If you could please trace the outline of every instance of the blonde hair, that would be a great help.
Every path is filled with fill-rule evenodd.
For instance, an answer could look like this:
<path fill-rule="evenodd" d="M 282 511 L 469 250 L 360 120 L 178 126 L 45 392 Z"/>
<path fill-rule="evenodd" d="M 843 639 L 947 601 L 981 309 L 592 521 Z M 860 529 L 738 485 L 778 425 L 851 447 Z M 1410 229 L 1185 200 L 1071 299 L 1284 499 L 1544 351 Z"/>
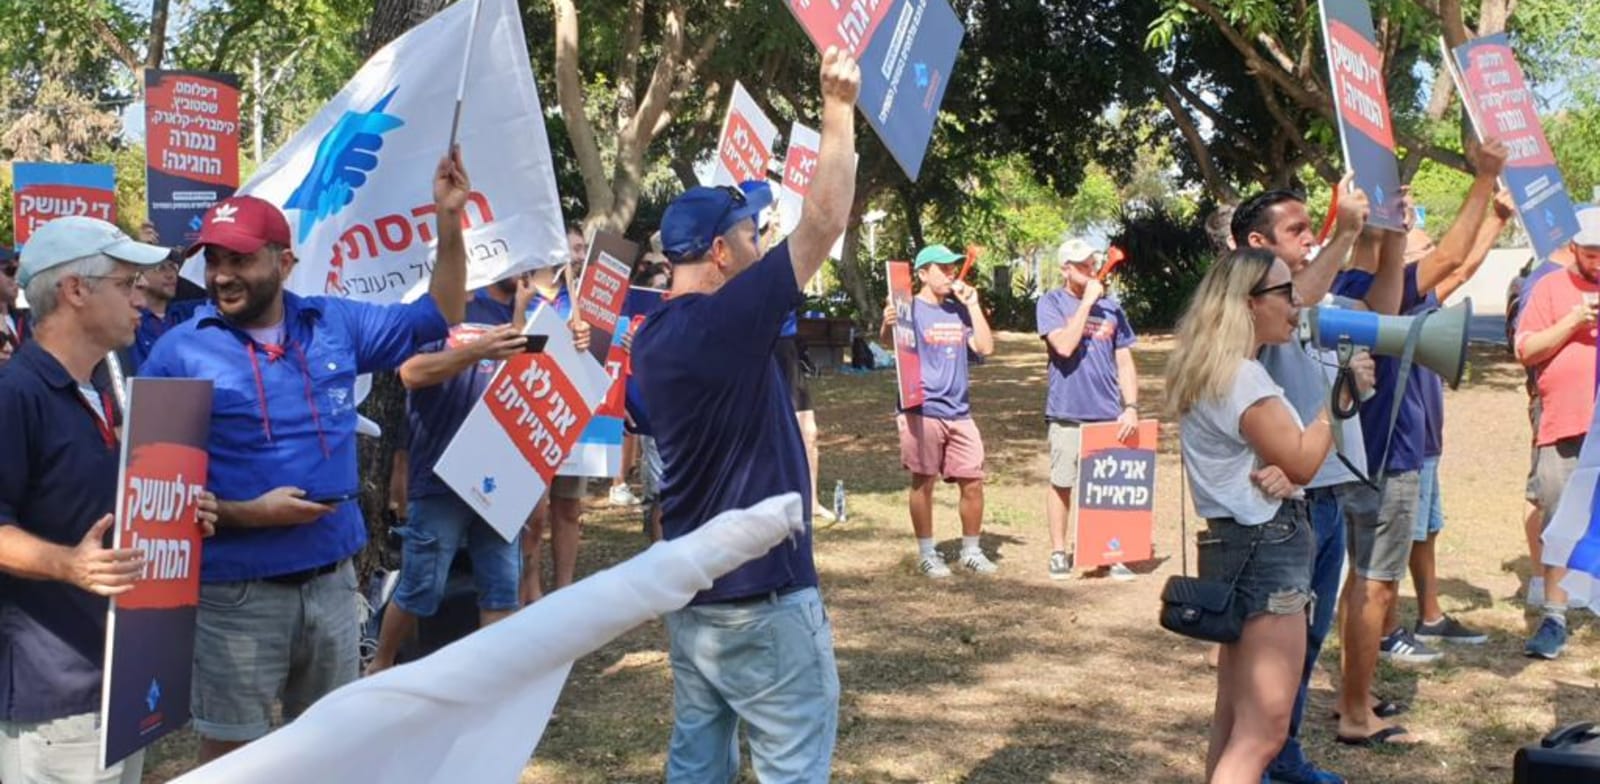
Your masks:
<path fill-rule="evenodd" d="M 1264 280 L 1277 258 L 1272 252 L 1257 248 L 1243 248 L 1231 252 L 1212 265 L 1197 288 L 1177 327 L 1175 348 L 1169 358 L 1166 369 L 1166 404 L 1169 414 L 1183 416 L 1198 403 L 1223 397 L 1254 343 L 1254 322 L 1247 303 L 1253 292 Z"/>

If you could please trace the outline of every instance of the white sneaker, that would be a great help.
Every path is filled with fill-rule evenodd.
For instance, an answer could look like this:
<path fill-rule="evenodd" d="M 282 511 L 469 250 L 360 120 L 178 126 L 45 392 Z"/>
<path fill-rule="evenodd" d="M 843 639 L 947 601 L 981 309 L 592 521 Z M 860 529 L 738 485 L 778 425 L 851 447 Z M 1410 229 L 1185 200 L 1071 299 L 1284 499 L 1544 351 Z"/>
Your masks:
<path fill-rule="evenodd" d="M 936 553 L 931 555 L 925 555 L 920 558 L 918 568 L 921 573 L 930 578 L 947 578 L 953 575 L 942 558 Z"/>
<path fill-rule="evenodd" d="M 1137 576 L 1134 572 L 1122 563 L 1117 563 L 1110 566 L 1108 570 L 1108 576 L 1113 580 L 1125 582 L 1134 580 Z"/>
<path fill-rule="evenodd" d="M 998 572 L 998 566 L 994 563 L 980 550 L 963 550 L 960 556 L 960 565 L 970 571 L 981 574 L 992 574 Z"/>
<path fill-rule="evenodd" d="M 630 488 L 624 483 L 620 483 L 611 487 L 609 494 L 609 503 L 614 506 L 630 507 L 640 505 L 641 501 L 632 493 Z"/>

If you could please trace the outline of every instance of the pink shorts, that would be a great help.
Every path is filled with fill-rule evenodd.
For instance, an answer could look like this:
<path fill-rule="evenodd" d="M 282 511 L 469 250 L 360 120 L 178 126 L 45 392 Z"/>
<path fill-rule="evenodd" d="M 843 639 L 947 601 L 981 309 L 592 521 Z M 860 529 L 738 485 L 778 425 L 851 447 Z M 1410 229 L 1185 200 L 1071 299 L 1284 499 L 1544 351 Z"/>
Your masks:
<path fill-rule="evenodd" d="M 915 474 L 941 477 L 948 481 L 985 478 L 983 467 L 985 456 L 981 435 L 974 421 L 970 419 L 945 420 L 904 413 L 896 416 L 903 467 Z"/>

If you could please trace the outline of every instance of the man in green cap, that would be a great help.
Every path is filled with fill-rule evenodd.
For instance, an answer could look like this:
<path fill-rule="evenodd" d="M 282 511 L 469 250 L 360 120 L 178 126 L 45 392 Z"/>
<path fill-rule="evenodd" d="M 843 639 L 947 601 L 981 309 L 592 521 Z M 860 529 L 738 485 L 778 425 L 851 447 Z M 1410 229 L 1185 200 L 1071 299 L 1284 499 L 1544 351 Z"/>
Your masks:
<path fill-rule="evenodd" d="M 933 534 L 933 488 L 940 477 L 959 486 L 963 542 L 959 559 L 961 567 L 986 575 L 999 569 L 979 548 L 983 511 L 984 446 L 970 412 L 968 367 L 971 356 L 984 357 L 994 352 L 993 334 L 979 305 L 977 291 L 956 276 L 964 256 L 938 244 L 920 250 L 913 264 L 920 286 L 908 313 L 897 314 L 892 303 L 885 309 L 880 340 L 890 344 L 894 327 L 903 317 L 915 331 L 924 393 L 923 405 L 902 409 L 897 418 L 902 462 L 912 475 L 909 501 L 911 518 L 919 549 L 919 571 L 931 578 L 946 578 L 952 573 L 935 548 Z"/>

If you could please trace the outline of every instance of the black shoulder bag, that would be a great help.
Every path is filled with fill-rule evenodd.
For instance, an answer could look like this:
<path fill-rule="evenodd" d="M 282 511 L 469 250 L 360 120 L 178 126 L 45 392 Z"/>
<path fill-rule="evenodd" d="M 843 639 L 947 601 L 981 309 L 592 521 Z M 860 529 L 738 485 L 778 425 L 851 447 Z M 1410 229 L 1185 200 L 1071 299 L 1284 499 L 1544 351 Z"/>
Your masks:
<path fill-rule="evenodd" d="M 1240 576 L 1253 558 L 1257 544 L 1253 541 L 1245 559 L 1231 579 L 1226 581 L 1188 576 L 1187 547 L 1187 476 L 1180 443 L 1180 520 L 1183 575 L 1169 577 L 1162 590 L 1159 623 L 1167 630 L 1192 638 L 1220 643 L 1232 643 L 1240 638 L 1246 618 L 1244 605 L 1234 601 L 1235 587 Z"/>

